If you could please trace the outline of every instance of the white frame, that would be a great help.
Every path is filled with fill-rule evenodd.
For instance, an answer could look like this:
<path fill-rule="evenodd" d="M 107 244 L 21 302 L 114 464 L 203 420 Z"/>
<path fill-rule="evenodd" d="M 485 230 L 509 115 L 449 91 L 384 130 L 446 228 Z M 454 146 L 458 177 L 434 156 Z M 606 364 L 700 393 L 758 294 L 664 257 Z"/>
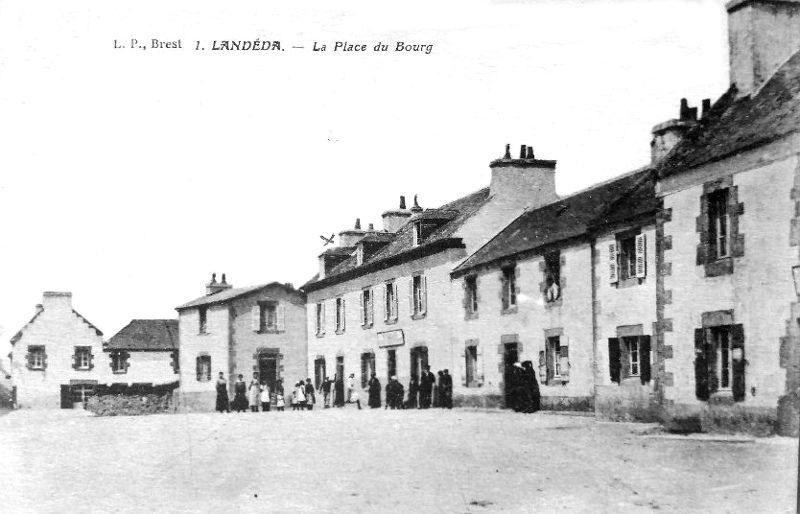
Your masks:
<path fill-rule="evenodd" d="M 335 313 L 336 331 L 341 332 L 345 330 L 345 322 L 344 315 L 345 317 L 344 308 L 344 297 L 337 297 L 335 301 Z"/>
<path fill-rule="evenodd" d="M 42 348 L 38 348 L 30 351 L 31 356 L 30 363 L 31 369 L 44 369 L 44 356 L 45 352 Z"/>
<path fill-rule="evenodd" d="M 87 370 L 90 368 L 91 358 L 91 349 L 79 347 L 75 349 L 76 361 L 76 365 L 78 370 Z"/>
<path fill-rule="evenodd" d="M 712 327 L 711 332 L 716 354 L 716 371 L 718 382 L 718 391 L 728 391 L 732 389 L 733 375 L 733 358 L 732 360 L 733 350 L 731 344 L 731 335 L 728 327 L 723 326 L 719 327 Z M 723 387 L 723 376 L 727 376 L 727 385 Z M 727 375 L 723 374 L 725 367 L 723 364 L 727 364 Z M 723 353 L 727 353 L 727 358 L 723 359 Z M 723 346 L 723 338 L 725 343 Z"/>
<path fill-rule="evenodd" d="M 386 313 L 386 320 L 391 322 L 398 320 L 398 303 L 397 292 L 394 281 L 390 281 L 385 284 L 385 294 L 384 301 Z"/>
<path fill-rule="evenodd" d="M 469 276 L 465 278 L 465 286 L 467 290 L 467 310 L 469 314 L 475 314 L 478 312 L 477 277 L 475 276 Z"/>

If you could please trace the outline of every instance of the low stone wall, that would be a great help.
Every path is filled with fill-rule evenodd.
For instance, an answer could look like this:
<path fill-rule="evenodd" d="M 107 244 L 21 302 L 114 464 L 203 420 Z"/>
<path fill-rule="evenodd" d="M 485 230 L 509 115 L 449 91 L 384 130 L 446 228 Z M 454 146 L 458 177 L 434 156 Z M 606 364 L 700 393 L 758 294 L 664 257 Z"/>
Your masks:
<path fill-rule="evenodd" d="M 617 385 L 598 386 L 596 391 L 595 412 L 597 419 L 605 421 L 644 422 L 654 422 L 658 420 L 658 412 L 653 400 L 653 390 L 651 386 L 641 384 L 637 378 L 636 383 Z"/>
<path fill-rule="evenodd" d="M 498 409 L 503 407 L 503 397 L 499 394 L 475 395 L 466 395 L 454 393 L 453 400 L 454 407 L 480 408 L 489 409 Z"/>
<path fill-rule="evenodd" d="M 665 428 L 671 432 L 682 433 L 696 432 L 726 434 L 746 434 L 762 437 L 777 434 L 778 423 L 777 408 L 748 406 L 742 404 L 724 405 L 696 405 L 674 404 L 665 408 L 660 416 L 660 421 Z"/>
<path fill-rule="evenodd" d="M 140 415 L 175 412 L 173 401 L 173 392 L 178 386 L 178 382 L 168 384 L 159 385 L 145 384 L 134 384 L 130 386 L 126 384 L 113 384 L 109 386 L 98 386 L 96 394 L 87 400 L 85 409 L 99 416 Z"/>
<path fill-rule="evenodd" d="M 560 411 L 583 412 L 593 412 L 595 408 L 595 401 L 594 397 L 588 396 L 579 396 L 575 397 L 569 396 L 541 396 L 541 409 L 547 411 Z"/>
<path fill-rule="evenodd" d="M 173 397 L 175 407 L 178 412 L 186 413 L 199 412 L 211 412 L 215 411 L 216 405 L 216 392 L 184 392 L 177 389 Z"/>

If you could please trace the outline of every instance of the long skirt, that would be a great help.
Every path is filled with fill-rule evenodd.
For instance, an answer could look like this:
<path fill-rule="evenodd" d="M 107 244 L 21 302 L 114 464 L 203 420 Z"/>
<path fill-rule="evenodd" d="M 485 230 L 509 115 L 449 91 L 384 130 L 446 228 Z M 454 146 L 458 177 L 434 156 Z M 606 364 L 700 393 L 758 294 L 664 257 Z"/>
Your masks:
<path fill-rule="evenodd" d="M 233 402 L 232 409 L 238 411 L 246 411 L 248 408 L 248 400 L 246 396 L 243 392 L 239 392 L 241 393 L 236 393 Z"/>
<path fill-rule="evenodd" d="M 225 412 L 230 410 L 229 401 L 227 393 L 222 393 L 218 392 L 216 400 L 216 411 L 221 412 Z"/>

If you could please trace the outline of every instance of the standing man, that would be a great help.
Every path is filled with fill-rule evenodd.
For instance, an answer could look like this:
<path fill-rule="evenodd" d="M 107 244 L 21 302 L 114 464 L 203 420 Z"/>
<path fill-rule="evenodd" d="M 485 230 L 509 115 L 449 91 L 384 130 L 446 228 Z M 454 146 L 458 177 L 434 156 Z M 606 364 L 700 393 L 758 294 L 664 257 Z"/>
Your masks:
<path fill-rule="evenodd" d="M 433 385 L 435 381 L 435 377 L 430 370 L 430 366 L 426 366 L 421 376 L 419 386 L 420 404 L 420 408 L 425 409 L 430 408 Z"/>
<path fill-rule="evenodd" d="M 369 407 L 373 409 L 381 407 L 381 386 L 380 381 L 376 378 L 376 374 L 373 372 L 369 381 L 368 384 L 369 397 L 368 402 Z"/>
<path fill-rule="evenodd" d="M 331 390 L 333 382 L 329 377 L 324 377 L 324 378 L 320 386 L 320 390 L 323 395 L 323 400 L 324 408 L 330 408 L 331 406 L 330 395 L 331 397 Z"/>
<path fill-rule="evenodd" d="M 444 369 L 442 377 L 443 385 L 443 408 L 452 409 L 453 399 L 453 381 L 448 369 Z"/>

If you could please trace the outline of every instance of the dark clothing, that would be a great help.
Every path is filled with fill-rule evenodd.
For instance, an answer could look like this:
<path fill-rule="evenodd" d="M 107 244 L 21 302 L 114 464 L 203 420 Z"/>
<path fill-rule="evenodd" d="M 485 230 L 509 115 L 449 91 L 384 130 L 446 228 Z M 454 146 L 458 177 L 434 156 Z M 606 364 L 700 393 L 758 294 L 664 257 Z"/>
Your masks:
<path fill-rule="evenodd" d="M 270 403 L 268 402 L 261 402 L 262 408 L 262 412 L 269 412 L 270 410 Z"/>
<path fill-rule="evenodd" d="M 404 387 L 397 380 L 392 380 L 386 385 L 387 407 L 393 409 L 402 409 L 402 405 L 404 393 Z"/>
<path fill-rule="evenodd" d="M 540 399 L 540 394 L 536 372 L 529 360 L 522 364 L 524 367 L 521 376 L 522 387 L 520 389 L 520 401 L 519 410 L 526 413 L 533 413 L 541 410 Z"/>
<path fill-rule="evenodd" d="M 452 376 L 447 373 L 442 375 L 442 403 L 441 407 L 444 408 L 452 409 L 453 404 L 452 399 L 453 401 L 453 385 Z"/>
<path fill-rule="evenodd" d="M 408 394 L 408 399 L 406 407 L 410 409 L 417 407 L 417 396 L 419 387 L 416 380 L 412 379 L 409 385 Z"/>
<path fill-rule="evenodd" d="M 335 395 L 334 406 L 339 407 L 343 407 L 345 404 L 344 387 L 344 383 L 342 378 L 337 378 L 334 384 L 334 393 Z"/>
<path fill-rule="evenodd" d="M 506 407 L 512 409 L 516 412 L 520 412 L 523 401 L 524 384 L 523 383 L 523 374 L 522 369 L 516 366 L 512 366 L 506 371 L 505 378 L 505 387 Z"/>
<path fill-rule="evenodd" d="M 381 404 L 381 385 L 379 379 L 372 377 L 368 383 L 369 395 L 368 404 L 370 408 L 380 408 Z"/>
<path fill-rule="evenodd" d="M 223 379 L 217 380 L 216 389 L 217 394 L 216 401 L 216 411 L 221 412 L 230 412 L 230 408 L 228 395 L 227 390 L 227 382 Z"/>
<path fill-rule="evenodd" d="M 326 378 L 322 381 L 321 386 L 320 388 L 323 393 L 330 393 L 331 391 L 332 381 Z"/>
<path fill-rule="evenodd" d="M 247 386 L 243 381 L 237 381 L 235 384 L 235 394 L 233 402 L 233 409 L 239 412 L 244 412 L 248 409 Z"/>
<path fill-rule="evenodd" d="M 421 374 L 419 389 L 419 398 L 420 408 L 426 409 L 431 406 L 431 399 L 433 387 L 435 380 L 435 376 L 430 371 L 426 370 Z"/>
<path fill-rule="evenodd" d="M 310 382 L 306 382 L 305 389 L 306 403 L 308 410 L 312 410 L 315 402 L 316 401 L 315 396 L 315 391 L 313 386 Z"/>

